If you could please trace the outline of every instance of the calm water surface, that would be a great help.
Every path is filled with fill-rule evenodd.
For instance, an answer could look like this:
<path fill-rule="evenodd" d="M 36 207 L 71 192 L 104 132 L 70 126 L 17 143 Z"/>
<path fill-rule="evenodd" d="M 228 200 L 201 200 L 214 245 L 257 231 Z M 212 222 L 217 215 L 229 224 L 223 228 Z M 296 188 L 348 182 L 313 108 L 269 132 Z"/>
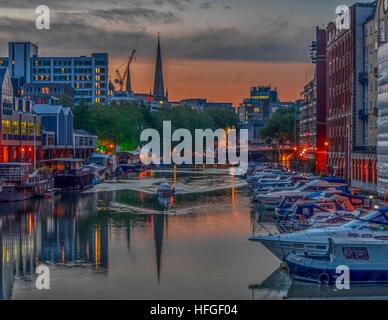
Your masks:
<path fill-rule="evenodd" d="M 167 199 L 159 199 L 153 195 L 131 191 L 112 191 L 99 193 L 62 195 L 52 199 L 0 205 L 0 299 L 269 299 L 323 297 L 338 297 L 336 290 L 292 282 L 286 275 L 278 270 L 279 261 L 260 245 L 248 242 L 247 238 L 254 233 L 267 233 L 262 225 L 271 227 L 272 218 L 259 210 L 252 208 L 248 189 L 234 189 L 232 180 L 228 190 L 193 195 L 177 196 Z M 51 290 L 40 291 L 35 288 L 35 267 L 43 262 L 50 267 Z M 388 296 L 387 287 L 379 287 L 371 293 L 356 287 L 351 293 L 356 296 L 373 295 Z M 197 183 L 213 185 L 215 177 L 193 177 L 189 175 L 178 176 L 178 179 L 196 179 Z"/>
<path fill-rule="evenodd" d="M 123 299 L 251 299 L 253 290 L 249 286 L 262 281 L 278 267 L 279 262 L 263 249 L 247 240 L 252 233 L 256 217 L 255 211 L 250 208 L 250 200 L 247 190 L 236 190 L 232 187 L 227 190 L 195 195 L 176 196 L 167 200 L 159 199 L 153 195 L 130 191 L 113 191 L 101 193 L 63 195 L 52 199 L 0 205 L 0 244 L 1 270 L 0 287 L 0 299 L 87 299 L 92 298 Z M 40 291 L 35 288 L 35 268 L 40 262 L 50 266 L 51 290 Z M 212 178 L 204 176 L 201 182 L 212 185 Z M 161 214 L 147 214 L 151 210 Z"/>

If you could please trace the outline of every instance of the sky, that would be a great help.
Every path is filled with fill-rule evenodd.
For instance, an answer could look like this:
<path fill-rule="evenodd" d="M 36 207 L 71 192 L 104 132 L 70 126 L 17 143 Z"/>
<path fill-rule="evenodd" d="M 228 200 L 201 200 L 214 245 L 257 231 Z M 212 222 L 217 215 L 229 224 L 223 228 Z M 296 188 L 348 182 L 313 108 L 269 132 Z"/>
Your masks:
<path fill-rule="evenodd" d="M 188 98 L 206 98 L 210 101 L 231 102 L 237 105 L 247 96 L 252 85 L 271 85 L 277 88 L 283 102 L 297 99 L 306 80 L 311 78 L 314 69 L 310 62 L 308 47 L 313 39 L 316 25 L 323 26 L 335 18 L 336 6 L 342 4 L 350 5 L 354 1 L 340 0 L 168 0 L 45 0 L 0 0 L 0 56 L 7 56 L 7 41 L 30 41 L 39 44 L 39 54 L 43 56 L 56 55 L 62 56 L 77 55 L 88 55 L 92 52 L 108 52 L 110 56 L 110 70 L 113 77 L 115 68 L 125 60 L 133 49 L 137 49 L 136 58 L 131 66 L 132 86 L 135 92 L 148 92 L 152 90 L 157 36 L 160 31 L 164 69 L 165 85 L 168 89 L 170 101 Z M 46 4 L 50 9 L 50 30 L 35 29 L 36 6 Z"/>

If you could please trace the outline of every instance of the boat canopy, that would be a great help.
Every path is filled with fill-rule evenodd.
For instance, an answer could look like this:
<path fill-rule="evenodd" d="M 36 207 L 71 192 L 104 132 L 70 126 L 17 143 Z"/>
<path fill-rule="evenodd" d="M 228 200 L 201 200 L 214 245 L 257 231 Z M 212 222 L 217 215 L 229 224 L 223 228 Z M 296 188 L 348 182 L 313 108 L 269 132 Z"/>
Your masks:
<path fill-rule="evenodd" d="M 358 218 L 357 220 L 364 222 L 366 222 L 378 224 L 388 226 L 388 207 L 383 207 L 383 208 L 376 210 L 372 212 L 366 216 L 362 218 Z"/>

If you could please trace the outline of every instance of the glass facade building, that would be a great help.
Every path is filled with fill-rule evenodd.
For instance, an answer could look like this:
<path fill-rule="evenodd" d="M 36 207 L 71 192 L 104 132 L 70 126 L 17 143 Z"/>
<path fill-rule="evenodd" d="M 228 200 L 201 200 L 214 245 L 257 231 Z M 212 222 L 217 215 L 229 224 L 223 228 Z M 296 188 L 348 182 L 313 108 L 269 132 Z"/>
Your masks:
<path fill-rule="evenodd" d="M 38 55 L 38 47 L 30 42 L 18 43 L 11 42 L 9 45 L 9 57 L 0 58 L 0 65 L 8 66 L 9 72 L 12 78 L 22 78 L 21 83 L 52 84 L 66 84 L 74 89 L 74 102 L 77 105 L 83 102 L 90 104 L 107 104 L 108 97 L 109 69 L 109 57 L 107 53 L 93 53 L 89 56 L 69 57 L 42 57 Z"/>

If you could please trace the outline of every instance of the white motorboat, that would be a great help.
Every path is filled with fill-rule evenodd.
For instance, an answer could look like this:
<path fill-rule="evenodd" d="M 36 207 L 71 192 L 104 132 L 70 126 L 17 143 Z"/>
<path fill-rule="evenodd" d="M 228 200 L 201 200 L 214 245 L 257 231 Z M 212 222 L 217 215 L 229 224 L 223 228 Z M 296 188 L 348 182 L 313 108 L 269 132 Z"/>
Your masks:
<path fill-rule="evenodd" d="M 298 280 L 328 284 L 335 284 L 337 279 L 345 270 L 338 270 L 338 266 L 346 266 L 349 276 L 346 280 L 350 283 L 369 283 L 373 284 L 380 283 L 388 283 L 388 242 L 385 236 L 383 241 L 376 237 L 368 238 L 349 238 L 336 237 L 328 239 L 329 247 L 326 257 L 314 257 L 302 256 L 292 253 L 285 258 L 289 271 L 290 275 L 294 278 Z"/>
<path fill-rule="evenodd" d="M 314 180 L 295 190 L 273 192 L 266 194 L 256 196 L 256 201 L 262 204 L 265 208 L 269 210 L 273 210 L 278 207 L 282 200 L 286 197 L 301 196 L 301 197 L 306 196 L 315 192 L 326 190 L 331 188 L 340 189 L 347 189 L 347 185 L 346 182 L 341 182 L 341 180 L 328 180 L 324 179 Z"/>
<path fill-rule="evenodd" d="M 252 237 L 248 240 L 255 242 L 260 242 L 279 259 L 284 260 L 288 254 L 293 253 L 304 256 L 307 255 L 322 256 L 326 254 L 328 249 L 328 238 L 359 239 L 367 239 L 372 238 L 381 240 L 388 239 L 388 206 L 371 212 L 365 216 L 346 223 L 340 226 L 319 228 L 310 228 L 306 230 L 293 233 Z"/>

